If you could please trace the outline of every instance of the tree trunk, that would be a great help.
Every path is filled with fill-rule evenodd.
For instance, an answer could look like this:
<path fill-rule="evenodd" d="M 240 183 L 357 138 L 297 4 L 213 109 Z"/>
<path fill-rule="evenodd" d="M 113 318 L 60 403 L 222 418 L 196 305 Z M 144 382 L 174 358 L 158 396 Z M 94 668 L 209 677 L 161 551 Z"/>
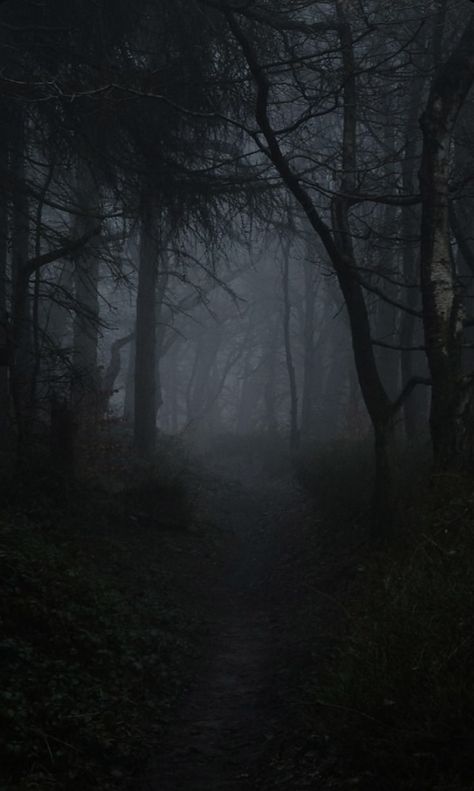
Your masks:
<path fill-rule="evenodd" d="M 376 261 L 375 270 L 379 275 L 376 284 L 392 302 L 400 302 L 400 287 L 394 281 L 399 279 L 400 262 L 397 248 L 394 244 L 398 222 L 398 207 L 391 205 L 386 205 L 378 208 L 381 213 L 380 241 L 375 249 L 378 260 Z M 401 355 L 399 350 L 380 348 L 376 349 L 377 366 L 381 380 L 390 399 L 395 399 L 400 391 Z M 376 306 L 375 324 L 374 331 L 377 338 L 393 345 L 397 345 L 400 322 L 400 309 L 387 300 L 380 299 Z M 395 131 L 391 124 L 385 124 L 383 130 L 384 149 L 389 154 L 388 160 L 383 167 L 383 178 L 387 185 L 391 184 L 393 166 L 392 162 L 398 143 L 395 138 Z M 386 118 L 390 118 L 395 110 L 391 96 L 386 98 L 383 105 L 383 111 Z"/>
<path fill-rule="evenodd" d="M 298 404 L 298 396 L 296 376 L 293 358 L 291 342 L 291 305 L 289 289 L 290 242 L 285 243 L 283 251 L 283 261 L 282 282 L 284 303 L 283 320 L 285 355 L 290 391 L 290 446 L 291 450 L 296 450 L 299 445 Z"/>
<path fill-rule="evenodd" d="M 167 391 L 169 400 L 170 430 L 173 435 L 177 435 L 179 428 L 179 399 L 178 376 L 178 356 L 181 345 L 176 343 L 168 362 L 168 389 Z"/>
<path fill-rule="evenodd" d="M 422 201 L 421 246 L 421 279 L 425 341 L 432 382 L 432 398 L 430 420 L 435 466 L 441 470 L 457 469 L 472 463 L 472 450 L 469 446 L 472 387 L 471 380 L 462 376 L 463 309 L 458 291 L 450 241 L 449 220 L 449 183 L 452 137 L 458 115 L 474 79 L 474 15 L 472 15 L 464 33 L 449 59 L 440 67 L 434 79 L 427 105 L 420 122 L 423 134 L 423 151 L 420 178 Z"/>
<path fill-rule="evenodd" d="M 346 13 L 346 2 L 336 0 L 336 5 L 344 75 L 342 90 L 344 105 L 342 152 L 342 175 L 339 195 L 332 201 L 332 228 L 323 220 L 316 203 L 302 181 L 291 160 L 281 147 L 278 135 L 272 125 L 269 109 L 269 99 L 272 87 L 255 47 L 239 25 L 234 12 L 227 8 L 223 11 L 233 34 L 240 44 L 257 89 L 255 118 L 266 143 L 266 152 L 287 188 L 304 210 L 308 220 L 323 244 L 333 267 L 346 304 L 350 323 L 355 361 L 362 394 L 377 437 L 382 432 L 394 410 L 400 406 L 400 400 L 391 403 L 381 381 L 374 354 L 370 321 L 363 287 L 359 279 L 353 247 L 349 216 L 352 194 L 357 193 L 357 89 L 352 34 Z M 391 478 L 387 470 L 391 454 L 387 454 L 387 462 L 377 471 L 374 502 L 377 507 L 377 518 L 382 529 L 392 502 L 389 492 Z M 376 464 L 380 463 L 380 454 L 376 452 Z M 382 485 L 385 476 L 387 483 Z"/>
<path fill-rule="evenodd" d="M 74 288 L 76 307 L 73 328 L 73 375 L 72 394 L 74 406 L 81 428 L 94 426 L 101 412 L 100 405 L 101 401 L 100 392 L 101 385 L 98 364 L 98 352 L 100 317 L 99 295 L 98 291 L 100 271 L 98 255 L 92 246 L 85 254 L 79 253 L 74 260 Z M 82 214 L 77 220 L 77 234 L 82 235 L 87 233 L 95 227 L 96 221 L 93 216 L 97 209 L 97 188 L 85 162 L 80 163 L 81 170 L 78 178 L 77 201 Z"/>
<path fill-rule="evenodd" d="M 215 364 L 221 343 L 221 334 L 219 326 L 215 326 L 209 330 L 205 330 L 202 334 L 199 341 L 195 365 L 195 370 L 190 398 L 190 411 L 189 418 L 194 424 L 205 417 L 212 395 L 212 370 Z"/>
<path fill-rule="evenodd" d="M 304 266 L 304 286 L 305 290 L 304 297 L 303 358 L 303 375 L 301 421 L 301 435 L 308 440 L 313 434 L 315 426 L 314 416 L 315 386 L 316 373 L 315 366 L 315 309 L 317 288 L 315 281 L 315 268 L 312 259 L 312 252 L 308 238 Z"/>
<path fill-rule="evenodd" d="M 403 281 L 410 286 L 405 290 L 407 306 L 412 310 L 419 310 L 421 306 L 421 298 L 419 289 L 414 286 L 418 283 L 419 263 L 420 211 L 418 206 L 403 206 L 401 212 L 401 219 L 403 246 L 402 261 Z M 405 134 L 405 148 L 401 168 L 402 182 L 404 194 L 411 195 L 416 193 L 417 186 L 416 181 L 421 151 L 420 131 L 418 121 L 419 109 L 422 102 L 426 79 L 424 76 L 417 76 L 412 83 Z M 406 311 L 402 315 L 400 328 L 401 362 L 402 383 L 406 383 L 416 375 L 427 374 L 426 356 L 422 351 L 411 351 L 410 347 L 418 345 L 422 342 L 422 323 L 414 314 Z M 427 427 L 427 416 L 428 410 L 426 390 L 418 388 L 405 401 L 403 413 L 406 440 L 411 445 L 419 435 L 421 428 Z M 423 55 L 418 67 L 419 74 L 424 75 L 426 67 L 426 55 Z"/>
<path fill-rule="evenodd" d="M 135 414 L 135 365 L 136 347 L 135 332 L 133 338 L 130 343 L 125 384 L 125 391 L 123 413 L 123 419 L 133 426 Z"/>
<path fill-rule="evenodd" d="M 15 187 L 13 195 L 12 277 L 12 331 L 13 353 L 11 357 L 11 385 L 17 428 L 17 433 L 20 455 L 22 452 L 26 436 L 31 428 L 29 422 L 29 403 L 32 362 L 31 309 L 30 303 L 28 262 L 29 254 L 29 207 L 25 179 L 25 155 L 26 151 L 25 124 L 22 113 L 18 112 L 15 125 L 16 138 L 14 142 L 12 169 Z"/>
<path fill-rule="evenodd" d="M 0 195 L 0 449 L 4 448 L 7 440 L 9 431 L 10 403 L 8 366 L 10 352 L 9 347 L 7 305 L 7 269 L 8 247 L 8 202 L 5 190 L 1 190 Z M 5 117 L 0 122 L 0 173 L 7 174 L 9 165 L 8 148 L 8 135 Z M 7 112 L 2 102 L 0 108 L 2 112 Z"/>
<path fill-rule="evenodd" d="M 151 457 L 155 451 L 156 439 L 156 361 L 157 357 L 156 342 L 156 293 L 159 246 L 154 221 L 153 208 L 148 202 L 143 209 L 139 254 L 139 259 L 135 347 L 134 428 L 134 442 L 137 452 L 145 458 Z"/>
<path fill-rule="evenodd" d="M 51 297 L 52 301 L 47 303 L 47 308 L 43 310 L 43 325 L 44 331 L 47 336 L 53 351 L 58 351 L 64 348 L 68 343 L 69 331 L 69 313 L 67 304 L 62 304 L 64 301 L 64 294 L 74 294 L 74 274 L 72 262 L 68 261 L 64 261 L 58 274 L 56 282 L 52 289 Z"/>
<path fill-rule="evenodd" d="M 59 478 L 68 479 L 72 479 L 74 474 L 74 452 L 76 424 L 74 418 L 74 413 L 70 405 L 65 399 L 60 400 L 53 396 L 51 407 L 50 426 L 50 440 L 51 460 L 54 469 Z"/>
<path fill-rule="evenodd" d="M 249 433 L 253 425 L 253 419 L 255 411 L 256 392 L 257 390 L 254 371 L 252 365 L 254 350 L 250 342 L 247 348 L 247 353 L 245 356 L 243 370 L 241 377 L 241 384 L 237 418 L 237 432 L 244 435 Z M 251 340 L 249 332 L 247 340 Z"/>
<path fill-rule="evenodd" d="M 104 374 L 102 386 L 102 393 L 103 401 L 101 411 L 105 417 L 110 407 L 110 400 L 113 396 L 115 391 L 115 384 L 117 379 L 121 372 L 122 366 L 122 358 L 121 354 L 122 350 L 133 342 L 134 338 L 134 332 L 114 341 L 110 350 L 110 359 L 109 364 Z"/>
<path fill-rule="evenodd" d="M 402 212 L 402 230 L 404 241 L 402 265 L 404 281 L 412 286 L 406 290 L 406 304 L 412 310 L 420 309 L 420 295 L 418 289 L 413 287 L 416 282 L 419 269 L 418 253 L 419 247 L 416 241 L 419 234 L 419 218 L 417 210 L 412 207 L 403 207 Z M 426 359 L 423 351 L 412 351 L 410 347 L 417 346 L 422 340 L 421 323 L 415 315 L 407 311 L 402 314 L 400 329 L 401 364 L 402 383 L 406 383 L 415 376 L 426 372 Z M 406 441 L 410 444 L 419 436 L 420 429 L 427 425 L 427 401 L 426 392 L 417 388 L 405 402 L 403 415 Z M 409 163 L 404 164 L 404 184 L 408 194 L 414 191 L 413 174 L 406 174 L 406 167 Z M 409 164 L 410 169 L 415 169 Z"/>
<path fill-rule="evenodd" d="M 374 538 L 389 536 L 397 524 L 398 505 L 395 449 L 396 445 L 395 438 L 395 420 L 391 417 L 384 422 L 380 420 L 375 429 L 375 477 L 374 494 L 372 504 L 373 514 Z"/>
<path fill-rule="evenodd" d="M 276 372 L 278 345 L 280 337 L 280 317 L 277 315 L 275 319 L 270 323 L 269 327 L 266 352 L 265 356 L 263 396 L 265 429 L 271 434 L 275 435 L 278 431 L 277 404 L 277 379 Z"/>
<path fill-rule="evenodd" d="M 156 406 L 157 414 L 163 404 L 162 386 L 161 379 L 161 360 L 164 353 L 167 327 L 166 318 L 164 314 L 163 305 L 168 283 L 169 276 L 167 273 L 169 269 L 168 262 L 168 254 L 162 252 L 157 265 L 165 273 L 157 275 L 156 314 L 156 353 L 157 357 L 156 362 Z"/>
<path fill-rule="evenodd" d="M 467 190 L 458 200 L 452 202 L 450 208 L 450 225 L 457 245 L 456 258 L 456 269 L 463 291 L 464 302 L 471 307 L 470 314 L 474 303 L 474 249 L 472 232 L 474 217 L 474 198 L 468 185 Z M 454 163 L 455 168 L 453 178 L 461 184 L 467 173 L 473 172 L 474 160 L 472 148 L 470 141 L 474 125 L 474 104 L 472 100 L 465 103 L 456 127 L 454 139 L 455 152 Z M 465 333 L 464 341 L 466 345 L 463 351 L 463 371 L 466 375 L 474 370 L 474 326 L 467 326 Z"/>

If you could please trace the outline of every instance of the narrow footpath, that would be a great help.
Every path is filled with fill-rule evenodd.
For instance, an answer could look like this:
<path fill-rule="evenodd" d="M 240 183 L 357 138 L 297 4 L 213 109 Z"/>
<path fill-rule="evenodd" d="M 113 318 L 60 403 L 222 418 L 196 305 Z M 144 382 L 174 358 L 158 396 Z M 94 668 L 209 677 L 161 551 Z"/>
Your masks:
<path fill-rule="evenodd" d="M 226 791 L 257 788 L 268 743 L 277 727 L 282 728 L 289 643 L 286 601 L 298 592 L 288 590 L 284 569 L 288 561 L 282 546 L 287 546 L 287 537 L 304 510 L 303 495 L 292 481 L 272 481 L 246 472 L 237 479 L 226 476 L 212 477 L 210 485 L 203 488 L 200 505 L 222 534 L 222 548 L 215 566 L 215 578 L 208 591 L 201 591 L 199 569 L 195 573 L 196 596 L 204 596 L 206 604 L 207 647 L 197 673 L 172 716 L 160 751 L 153 758 L 139 791 Z M 299 647 L 292 645 L 291 650 L 292 661 L 297 661 Z"/>

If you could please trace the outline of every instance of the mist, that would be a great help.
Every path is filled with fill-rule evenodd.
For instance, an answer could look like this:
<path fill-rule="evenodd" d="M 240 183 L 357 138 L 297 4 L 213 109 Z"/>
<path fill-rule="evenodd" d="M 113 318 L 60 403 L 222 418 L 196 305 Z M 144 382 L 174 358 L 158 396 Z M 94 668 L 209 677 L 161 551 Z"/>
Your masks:
<path fill-rule="evenodd" d="M 470 789 L 473 775 L 472 564 L 474 421 L 472 178 L 474 170 L 474 11 L 470 0 L 399 0 L 395 8 L 376 0 L 136 0 L 132 7 L 124 0 L 0 0 L 0 476 L 0 787 L 6 791 L 126 791 L 303 791 L 307 789 Z"/>

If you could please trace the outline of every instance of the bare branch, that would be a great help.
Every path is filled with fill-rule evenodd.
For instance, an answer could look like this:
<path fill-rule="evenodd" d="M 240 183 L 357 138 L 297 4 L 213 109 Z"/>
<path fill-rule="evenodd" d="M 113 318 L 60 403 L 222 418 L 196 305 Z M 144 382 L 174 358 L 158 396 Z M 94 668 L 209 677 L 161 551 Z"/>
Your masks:
<path fill-rule="evenodd" d="M 96 226 L 95 228 L 83 235 L 75 239 L 70 240 L 67 244 L 60 248 L 56 249 L 35 257 L 29 260 L 26 266 L 26 272 L 30 275 L 37 271 L 46 265 L 60 259 L 70 255 L 82 249 L 91 239 L 100 234 L 101 226 Z"/>
<path fill-rule="evenodd" d="M 432 384 L 432 380 L 428 378 L 420 377 L 414 377 L 409 380 L 396 400 L 392 404 L 392 411 L 394 415 L 396 414 L 413 391 L 418 385 L 431 386 Z"/>

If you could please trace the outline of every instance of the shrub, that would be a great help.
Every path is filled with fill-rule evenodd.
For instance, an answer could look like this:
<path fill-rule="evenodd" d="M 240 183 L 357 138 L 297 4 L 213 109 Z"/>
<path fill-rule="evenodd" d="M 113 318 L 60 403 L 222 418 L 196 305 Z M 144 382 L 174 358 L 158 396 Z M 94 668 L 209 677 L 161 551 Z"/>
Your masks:
<path fill-rule="evenodd" d="M 366 789 L 403 790 L 472 789 L 474 722 L 474 588 L 472 581 L 474 554 L 474 497 L 470 480 L 439 479 L 419 492 L 417 501 L 405 506 L 405 530 L 398 541 L 377 552 L 367 550 L 357 558 L 356 578 L 351 587 L 352 599 L 346 601 L 352 615 L 344 640 L 335 649 L 332 662 L 309 691 L 311 719 L 324 718 L 339 746 L 341 788 L 348 771 Z"/>
<path fill-rule="evenodd" d="M 149 542 L 143 550 L 148 562 L 142 564 L 136 542 L 122 542 L 114 530 L 110 538 L 101 535 L 99 526 L 81 531 L 80 518 L 85 519 L 83 509 L 73 524 L 55 507 L 46 521 L 44 507 L 31 518 L 32 504 L 26 504 L 23 512 L 17 507 L 0 514 L 0 758 L 2 791 L 48 790 L 79 791 L 122 789 L 156 740 L 164 715 L 183 682 L 183 668 L 189 657 L 192 631 L 197 627 L 192 618 L 178 608 L 160 583 L 162 571 L 156 562 L 157 552 Z M 97 501 L 86 508 L 98 512 L 103 504 Z M 92 496 L 91 491 L 81 493 L 84 501 Z M 131 560 L 130 553 L 139 554 Z"/>

